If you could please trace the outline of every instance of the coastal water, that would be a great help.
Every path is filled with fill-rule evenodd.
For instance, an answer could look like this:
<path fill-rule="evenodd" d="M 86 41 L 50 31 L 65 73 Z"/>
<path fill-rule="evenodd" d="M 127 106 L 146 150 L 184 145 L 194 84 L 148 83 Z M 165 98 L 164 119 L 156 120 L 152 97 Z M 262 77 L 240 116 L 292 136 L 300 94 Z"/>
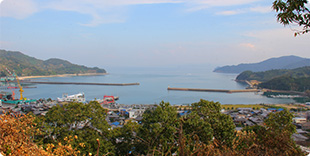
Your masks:
<path fill-rule="evenodd" d="M 223 104 L 247 104 L 270 103 L 290 103 L 294 100 L 286 99 L 275 99 L 269 98 L 253 93 L 234 93 L 230 94 L 226 93 L 204 92 L 169 91 L 168 92 L 167 87 L 194 88 L 223 89 L 245 89 L 246 85 L 234 81 L 237 75 L 238 74 L 232 74 L 214 73 L 210 67 L 197 67 L 193 68 L 179 67 L 173 68 L 142 68 L 136 69 L 126 68 L 112 69 L 108 75 L 94 76 L 57 77 L 49 78 L 42 78 L 37 80 L 44 81 L 75 82 L 87 82 L 110 83 L 133 83 L 137 82 L 141 85 L 131 86 L 99 86 L 77 85 L 49 85 L 45 84 L 35 85 L 37 88 L 28 89 L 24 89 L 24 97 L 33 99 L 46 98 L 50 98 L 55 99 L 62 96 L 63 93 L 74 94 L 84 91 L 87 101 L 95 99 L 102 99 L 104 95 L 112 95 L 121 97 L 117 103 L 124 104 L 150 104 L 159 103 L 163 100 L 172 104 L 190 104 L 194 102 L 198 102 L 200 99 L 204 99 L 212 101 L 217 101 Z"/>

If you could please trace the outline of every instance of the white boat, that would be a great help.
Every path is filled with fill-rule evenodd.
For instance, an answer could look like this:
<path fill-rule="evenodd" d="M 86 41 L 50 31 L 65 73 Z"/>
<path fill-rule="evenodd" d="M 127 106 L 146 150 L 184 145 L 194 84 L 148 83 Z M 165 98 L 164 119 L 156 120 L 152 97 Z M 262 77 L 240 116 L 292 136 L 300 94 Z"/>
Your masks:
<path fill-rule="evenodd" d="M 84 94 L 85 93 L 80 93 L 72 95 L 69 95 L 66 93 L 62 95 L 62 98 L 57 98 L 57 101 L 60 102 L 85 102 L 86 100 Z"/>

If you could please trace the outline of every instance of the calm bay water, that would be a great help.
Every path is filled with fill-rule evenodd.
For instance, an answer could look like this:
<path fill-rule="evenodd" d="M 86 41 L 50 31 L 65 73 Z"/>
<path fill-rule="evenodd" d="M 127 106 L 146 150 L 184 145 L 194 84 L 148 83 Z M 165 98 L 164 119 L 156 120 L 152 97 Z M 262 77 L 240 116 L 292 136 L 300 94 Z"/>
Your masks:
<path fill-rule="evenodd" d="M 253 93 L 235 93 L 231 94 L 225 93 L 203 92 L 168 91 L 167 87 L 201 88 L 216 89 L 244 89 L 246 85 L 234 81 L 237 75 L 238 74 L 230 74 L 216 73 L 212 72 L 212 68 L 194 68 L 177 68 L 149 69 L 145 68 L 135 69 L 119 69 L 113 70 L 109 75 L 97 76 L 60 77 L 37 79 L 44 81 L 75 82 L 87 82 L 110 83 L 133 83 L 138 82 L 141 84 L 137 86 L 98 86 L 76 85 L 36 85 L 37 88 L 29 89 L 25 89 L 24 96 L 28 98 L 36 99 L 41 98 L 50 98 L 55 99 L 62 96 L 63 93 L 74 94 L 84 91 L 87 101 L 95 99 L 102 99 L 104 95 L 113 95 L 121 97 L 118 102 L 121 104 L 151 104 L 158 103 L 162 101 L 169 102 L 172 104 L 190 104 L 194 102 L 198 102 L 200 99 L 204 99 L 212 101 L 217 101 L 223 104 L 246 104 L 269 103 L 289 103 L 294 101 L 287 99 L 275 99 L 269 98 Z"/>

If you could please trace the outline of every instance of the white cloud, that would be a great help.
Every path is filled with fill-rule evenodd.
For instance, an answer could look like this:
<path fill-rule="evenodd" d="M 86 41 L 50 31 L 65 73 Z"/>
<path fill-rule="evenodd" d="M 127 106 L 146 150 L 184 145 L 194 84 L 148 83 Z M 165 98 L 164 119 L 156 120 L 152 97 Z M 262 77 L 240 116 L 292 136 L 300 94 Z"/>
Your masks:
<path fill-rule="evenodd" d="M 234 15 L 243 13 L 246 11 L 240 10 L 233 10 L 229 11 L 224 11 L 216 13 L 218 15 Z"/>
<path fill-rule="evenodd" d="M 245 34 L 247 36 L 253 39 L 252 42 L 255 46 L 257 50 L 257 53 L 263 54 L 264 52 L 266 56 L 271 57 L 281 56 L 288 55 L 296 55 L 304 57 L 310 57 L 310 54 L 308 49 L 310 49 L 309 40 L 310 40 L 310 36 L 306 34 L 307 35 L 303 35 L 295 37 L 294 36 L 294 32 L 290 29 L 286 28 L 282 28 L 280 29 L 273 29 L 269 30 L 257 31 Z"/>
<path fill-rule="evenodd" d="M 188 11 L 196 11 L 212 7 L 233 6 L 240 5 L 249 4 L 262 0 L 55 0 L 51 1 L 29 0 L 5 0 L 0 4 L 1 8 L 1 16 L 7 17 L 11 17 L 19 19 L 25 18 L 34 13 L 40 10 L 48 9 L 77 12 L 83 14 L 91 16 L 93 18 L 87 23 L 85 23 L 82 25 L 93 26 L 99 25 L 103 23 L 107 23 L 124 22 L 126 15 L 126 10 L 127 6 L 134 5 L 158 4 L 169 3 L 179 3 L 184 5 L 189 8 Z M 229 11 L 224 11 L 217 14 L 226 15 L 239 14 L 245 12 L 242 10 L 233 10 Z M 252 11 L 265 11 L 265 8 L 251 8 Z"/>
<path fill-rule="evenodd" d="M 0 4 L 0 16 L 3 17 L 11 17 L 19 19 L 21 19 L 25 18 L 38 11 L 36 4 L 31 0 L 2 0 Z"/>
<path fill-rule="evenodd" d="M 253 49 L 255 48 L 255 45 L 251 43 L 241 43 L 240 46 L 243 47 Z"/>
<path fill-rule="evenodd" d="M 260 6 L 256 7 L 253 7 L 249 9 L 250 11 L 254 12 L 263 13 L 267 13 L 272 11 L 272 10 L 271 6 Z"/>
<path fill-rule="evenodd" d="M 233 10 L 228 10 L 215 13 L 218 15 L 234 15 L 247 13 L 251 12 L 262 13 L 268 13 L 272 11 L 271 7 L 269 6 L 257 6 L 259 7 L 254 7 L 241 9 Z"/>
<path fill-rule="evenodd" d="M 217 7 L 232 6 L 248 4 L 256 2 L 262 0 L 194 0 L 190 1 L 185 1 L 183 2 L 189 5 L 189 9 L 186 10 L 191 12 L 193 11 L 197 11 L 210 8 L 211 7 Z"/>
<path fill-rule="evenodd" d="M 186 3 L 201 4 L 203 4 L 211 6 L 227 6 L 240 5 L 252 3 L 257 1 L 261 1 L 259 0 L 195 0 L 191 1 L 187 1 Z"/>

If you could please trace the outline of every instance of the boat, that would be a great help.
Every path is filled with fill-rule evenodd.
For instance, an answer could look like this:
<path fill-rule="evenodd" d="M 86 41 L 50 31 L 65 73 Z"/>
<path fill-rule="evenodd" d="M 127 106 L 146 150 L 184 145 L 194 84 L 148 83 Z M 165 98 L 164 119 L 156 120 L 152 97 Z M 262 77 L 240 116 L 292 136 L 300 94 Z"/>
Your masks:
<path fill-rule="evenodd" d="M 11 93 L 2 91 L 0 93 L 0 99 L 4 101 L 9 100 L 14 100 L 13 95 Z"/>
<path fill-rule="evenodd" d="M 66 93 L 62 95 L 62 98 L 57 98 L 57 101 L 60 102 L 84 102 L 86 101 L 84 93 L 80 93 L 71 95 L 69 95 Z"/>
<path fill-rule="evenodd" d="M 98 101 L 101 105 L 105 105 L 114 104 L 117 102 L 114 102 L 120 98 L 117 96 L 112 96 L 104 95 L 103 99 L 101 100 L 102 99 L 95 100 Z"/>

